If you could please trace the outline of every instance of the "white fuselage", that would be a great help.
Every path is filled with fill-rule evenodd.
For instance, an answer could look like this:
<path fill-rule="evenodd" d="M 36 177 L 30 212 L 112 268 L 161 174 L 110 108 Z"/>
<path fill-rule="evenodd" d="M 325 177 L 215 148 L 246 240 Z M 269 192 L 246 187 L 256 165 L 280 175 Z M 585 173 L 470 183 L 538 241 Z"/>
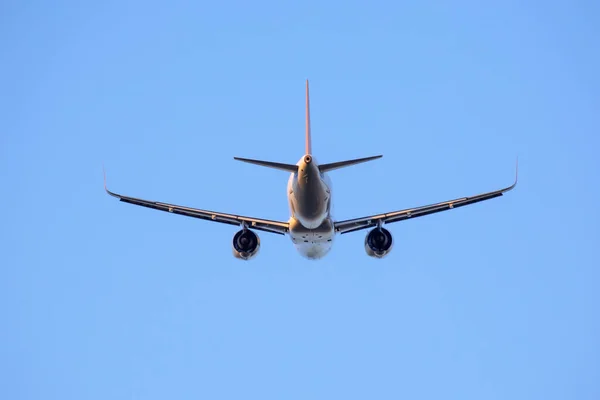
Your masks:
<path fill-rule="evenodd" d="M 320 259 L 330 251 L 335 234 L 333 220 L 331 214 L 331 182 L 327 176 L 319 171 L 317 163 L 311 155 L 306 155 L 297 163 L 299 172 L 291 174 L 288 182 L 287 193 L 290 208 L 289 233 L 292 241 L 301 255 L 309 259 Z"/>

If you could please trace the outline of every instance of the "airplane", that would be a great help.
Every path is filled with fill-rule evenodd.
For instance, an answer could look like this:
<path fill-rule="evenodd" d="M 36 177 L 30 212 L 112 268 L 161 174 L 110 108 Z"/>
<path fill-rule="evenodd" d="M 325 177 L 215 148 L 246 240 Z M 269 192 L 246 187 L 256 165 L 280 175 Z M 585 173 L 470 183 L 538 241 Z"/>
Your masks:
<path fill-rule="evenodd" d="M 290 173 L 287 186 L 287 194 L 290 216 L 289 221 L 278 221 L 205 210 L 125 196 L 109 191 L 106 185 L 106 175 L 104 171 L 104 187 L 107 193 L 123 202 L 180 215 L 237 226 L 241 228 L 233 237 L 232 250 L 234 257 L 243 260 L 254 259 L 260 248 L 260 239 L 256 231 L 285 235 L 289 235 L 297 251 L 304 257 L 310 260 L 319 260 L 329 253 L 337 234 L 345 234 L 365 229 L 370 229 L 364 240 L 364 247 L 368 256 L 381 259 L 390 253 L 393 246 L 393 236 L 384 225 L 424 216 L 480 202 L 501 196 L 515 187 L 518 179 L 518 158 L 514 184 L 510 186 L 494 191 L 423 206 L 357 218 L 336 221 L 331 214 L 332 196 L 331 181 L 327 173 L 334 170 L 381 158 L 380 155 L 329 163 L 319 164 L 313 155 L 311 143 L 309 84 L 306 79 L 306 104 L 305 153 L 296 164 L 291 164 L 236 157 L 235 160 L 284 171 Z"/>

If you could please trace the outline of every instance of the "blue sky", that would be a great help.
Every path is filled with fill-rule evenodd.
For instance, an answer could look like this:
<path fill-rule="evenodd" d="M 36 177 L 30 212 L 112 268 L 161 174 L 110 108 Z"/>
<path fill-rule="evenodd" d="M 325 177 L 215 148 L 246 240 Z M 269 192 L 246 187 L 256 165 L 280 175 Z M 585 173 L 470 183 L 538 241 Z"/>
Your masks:
<path fill-rule="evenodd" d="M 370 2 L 140 2 L 4 1 L 0 7 L 0 177 L 3 183 L 0 266 L 0 397 L 8 399 L 198 399 L 414 398 L 425 399 L 600 399 L 599 251 L 598 178 L 600 62 L 597 48 L 600 8 L 597 2 Z M 313 151 L 320 163 L 384 153 L 381 160 L 333 172 L 335 217 L 343 219 L 452 199 L 506 186 L 513 181 L 515 157 L 519 156 L 519 186 L 503 198 L 390 226 L 396 242 L 393 252 L 383 260 L 367 258 L 363 246 L 365 231 L 338 237 L 331 254 L 317 263 L 299 257 L 288 238 L 261 233 L 262 247 L 258 257 L 247 264 L 231 257 L 231 239 L 237 229 L 119 203 L 102 191 L 102 163 L 106 166 L 109 188 L 128 195 L 206 209 L 287 220 L 286 173 L 235 162 L 234 156 L 295 163 L 303 154 L 304 79 L 311 81 Z"/>

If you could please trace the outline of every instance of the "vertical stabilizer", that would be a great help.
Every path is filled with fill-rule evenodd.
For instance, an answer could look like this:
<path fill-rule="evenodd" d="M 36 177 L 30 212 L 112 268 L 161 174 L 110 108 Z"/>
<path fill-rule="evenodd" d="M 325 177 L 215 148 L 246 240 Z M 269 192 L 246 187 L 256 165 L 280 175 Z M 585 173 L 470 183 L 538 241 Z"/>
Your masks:
<path fill-rule="evenodd" d="M 312 154 L 311 141 L 311 136 L 310 113 L 309 90 L 309 84 L 307 79 L 306 81 L 306 122 L 305 145 L 305 153 L 308 154 Z"/>

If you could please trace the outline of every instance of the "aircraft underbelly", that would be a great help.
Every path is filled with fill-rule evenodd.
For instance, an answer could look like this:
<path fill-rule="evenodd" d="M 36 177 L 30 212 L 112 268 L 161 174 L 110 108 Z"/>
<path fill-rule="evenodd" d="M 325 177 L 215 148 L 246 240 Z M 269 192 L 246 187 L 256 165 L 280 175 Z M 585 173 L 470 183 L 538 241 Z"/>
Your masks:
<path fill-rule="evenodd" d="M 334 234 L 334 228 L 333 221 L 328 217 L 321 225 L 314 229 L 305 228 L 297 219 L 292 218 L 290 221 L 290 236 L 295 246 L 300 254 L 309 259 L 319 259 L 326 255 L 330 250 L 333 242 Z"/>
<path fill-rule="evenodd" d="M 319 243 L 307 243 L 295 244 L 296 248 L 301 255 L 306 258 L 312 260 L 316 260 L 322 258 L 327 255 L 331 248 L 331 242 L 323 242 Z"/>

